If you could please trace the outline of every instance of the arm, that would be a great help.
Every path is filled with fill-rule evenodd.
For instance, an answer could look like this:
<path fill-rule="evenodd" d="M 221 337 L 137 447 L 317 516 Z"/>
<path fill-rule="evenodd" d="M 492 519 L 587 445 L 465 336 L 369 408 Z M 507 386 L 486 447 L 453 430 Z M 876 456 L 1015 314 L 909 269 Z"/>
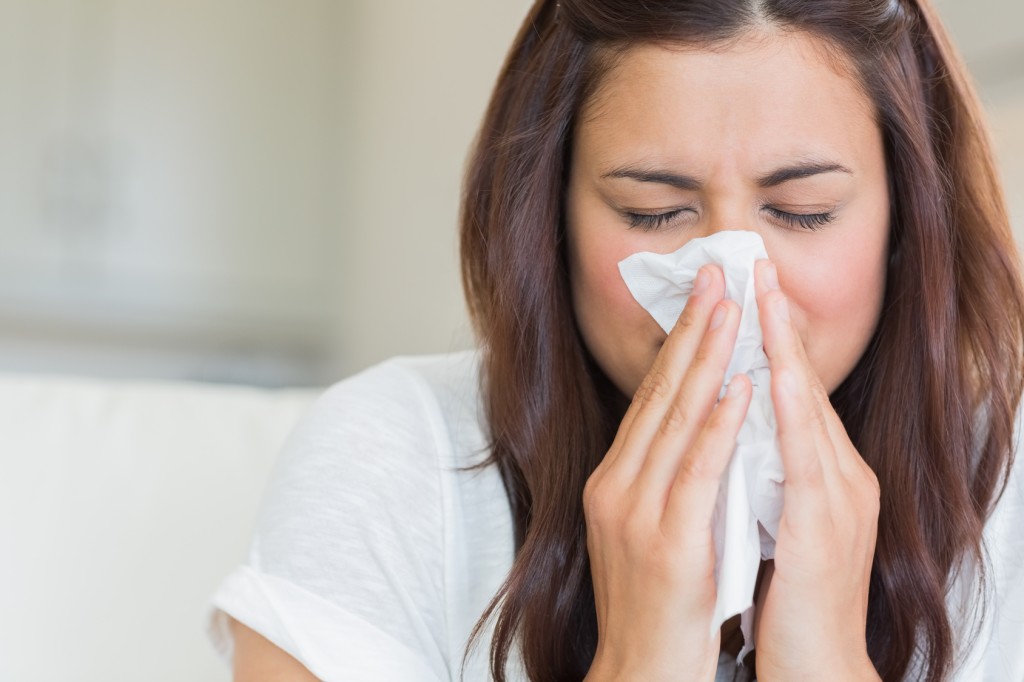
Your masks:
<path fill-rule="evenodd" d="M 259 634 L 233 618 L 230 618 L 230 629 L 234 640 L 233 677 L 234 682 L 320 682 L 300 662 Z"/>

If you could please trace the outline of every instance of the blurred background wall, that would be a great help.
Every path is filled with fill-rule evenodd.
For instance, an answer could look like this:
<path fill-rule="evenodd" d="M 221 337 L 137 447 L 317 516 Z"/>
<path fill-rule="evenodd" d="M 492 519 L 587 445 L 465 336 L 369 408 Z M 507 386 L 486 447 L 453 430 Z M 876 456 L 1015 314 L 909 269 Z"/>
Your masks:
<path fill-rule="evenodd" d="M 505 51 L 530 3 L 526 0 L 449 0 L 442 2 L 351 0 L 0 0 L 0 371 L 185 379 L 265 385 L 323 385 L 391 355 L 458 350 L 474 343 L 464 311 L 457 262 L 456 219 L 463 162 Z M 1024 226 L 1024 30 L 1024 5 L 1017 0 L 943 0 L 939 5 L 974 74 L 989 112 L 1016 228 Z"/>

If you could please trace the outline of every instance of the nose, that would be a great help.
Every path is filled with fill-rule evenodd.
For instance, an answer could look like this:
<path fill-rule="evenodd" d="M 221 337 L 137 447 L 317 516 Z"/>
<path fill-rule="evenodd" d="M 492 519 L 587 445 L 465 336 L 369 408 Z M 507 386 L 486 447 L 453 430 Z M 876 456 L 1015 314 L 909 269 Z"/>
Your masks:
<path fill-rule="evenodd" d="M 758 233 L 764 240 L 763 228 L 758 219 L 758 207 L 754 199 L 744 197 L 730 196 L 707 201 L 696 231 L 701 236 L 709 236 L 718 232 L 736 230 L 750 231 Z"/>

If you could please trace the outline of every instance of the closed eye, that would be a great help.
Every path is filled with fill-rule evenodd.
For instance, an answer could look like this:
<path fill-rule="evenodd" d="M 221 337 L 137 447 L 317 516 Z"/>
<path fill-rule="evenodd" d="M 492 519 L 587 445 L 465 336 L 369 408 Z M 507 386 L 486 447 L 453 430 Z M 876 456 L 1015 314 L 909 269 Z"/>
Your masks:
<path fill-rule="evenodd" d="M 630 229 L 638 228 L 644 231 L 656 230 L 683 212 L 688 209 L 677 209 L 668 212 L 657 214 L 642 214 L 630 212 L 623 213 L 624 217 L 629 221 Z"/>
<path fill-rule="evenodd" d="M 776 219 L 784 222 L 792 226 L 814 231 L 819 230 L 836 219 L 836 214 L 828 212 L 808 214 L 790 213 L 768 206 L 762 208 Z M 643 214 L 632 212 L 624 212 L 623 216 L 628 220 L 630 229 L 638 228 L 643 231 L 655 231 L 685 211 L 690 209 L 683 208 L 656 214 Z"/>
<path fill-rule="evenodd" d="M 836 217 L 834 213 L 830 212 L 810 214 L 797 214 L 781 211 L 769 206 L 763 206 L 764 210 L 768 211 L 772 216 L 791 225 L 814 231 L 822 229 L 826 225 L 832 222 Z"/>

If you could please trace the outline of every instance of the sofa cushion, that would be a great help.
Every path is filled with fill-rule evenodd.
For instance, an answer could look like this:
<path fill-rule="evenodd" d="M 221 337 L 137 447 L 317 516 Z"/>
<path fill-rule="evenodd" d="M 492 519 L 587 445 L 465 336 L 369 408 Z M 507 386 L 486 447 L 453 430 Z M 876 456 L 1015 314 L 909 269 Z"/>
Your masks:
<path fill-rule="evenodd" d="M 205 637 L 204 624 L 209 598 L 221 579 L 244 558 L 256 510 L 274 459 L 295 422 L 322 389 L 271 389 L 166 381 L 114 381 L 58 376 L 0 374 L 0 675 L 0 680 L 71 680 L 83 682 L 122 680 L 225 680 L 230 678 Z"/>

